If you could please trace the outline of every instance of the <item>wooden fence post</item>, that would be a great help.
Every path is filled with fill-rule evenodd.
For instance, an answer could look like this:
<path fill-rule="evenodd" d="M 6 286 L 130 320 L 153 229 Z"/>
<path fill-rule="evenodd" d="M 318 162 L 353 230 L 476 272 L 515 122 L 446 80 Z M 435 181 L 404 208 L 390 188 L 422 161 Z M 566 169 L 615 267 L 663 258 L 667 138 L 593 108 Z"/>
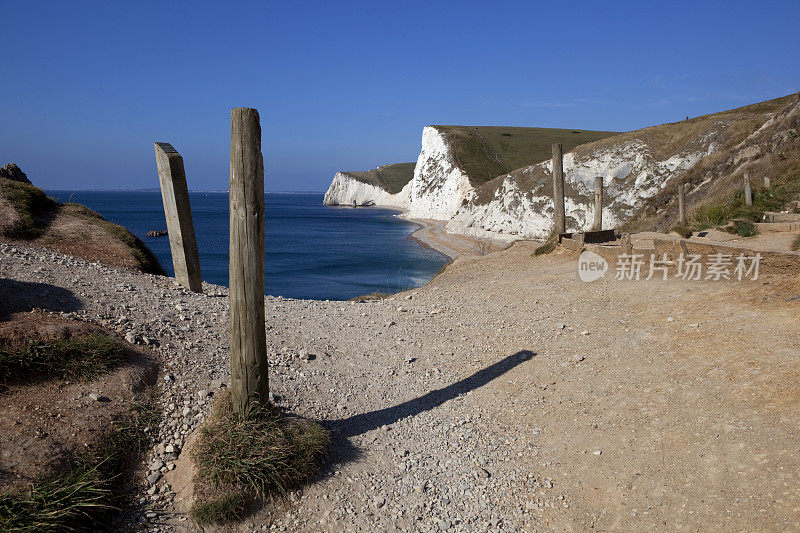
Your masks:
<path fill-rule="evenodd" d="M 593 231 L 601 231 L 602 229 L 603 192 L 603 176 L 598 176 L 595 178 L 594 193 L 593 222 Z"/>
<path fill-rule="evenodd" d="M 259 116 L 257 110 L 249 108 L 234 108 L 231 113 L 231 141 L 229 199 L 230 211 L 230 243 L 229 262 L 232 401 L 235 407 L 246 412 L 257 404 L 266 405 L 268 401 L 268 366 L 266 346 L 264 300 L 265 227 L 264 208 L 264 174 Z"/>
<path fill-rule="evenodd" d="M 554 190 L 554 220 L 556 233 L 566 233 L 566 223 L 565 208 L 564 189 L 563 156 L 562 144 L 558 143 L 552 145 L 553 188 Z"/>
<path fill-rule="evenodd" d="M 685 191 L 685 184 L 681 182 L 678 185 L 678 223 L 682 225 L 686 225 L 686 214 Z"/>
<path fill-rule="evenodd" d="M 154 142 L 157 168 L 169 239 L 172 259 L 176 281 L 194 292 L 202 292 L 202 281 L 196 240 L 188 193 L 188 189 L 182 157 L 170 143 Z"/>
<path fill-rule="evenodd" d="M 746 206 L 752 206 L 752 192 L 750 180 L 749 173 L 745 172 L 744 175 L 744 186 L 745 202 Z"/>
<path fill-rule="evenodd" d="M 765 175 L 764 180 L 764 186 L 767 190 L 768 189 L 771 187 L 771 182 L 769 177 Z"/>

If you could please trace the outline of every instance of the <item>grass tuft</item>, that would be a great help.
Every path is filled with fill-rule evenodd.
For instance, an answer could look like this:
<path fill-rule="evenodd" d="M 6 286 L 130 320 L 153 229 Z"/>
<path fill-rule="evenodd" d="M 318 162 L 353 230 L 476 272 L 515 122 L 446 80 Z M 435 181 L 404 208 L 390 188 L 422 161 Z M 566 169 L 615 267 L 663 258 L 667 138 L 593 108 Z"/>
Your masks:
<path fill-rule="evenodd" d="M 257 408 L 246 414 L 236 411 L 232 405 L 230 393 L 226 392 L 217 399 L 211 415 L 201 430 L 191 455 L 197 469 L 195 484 L 198 489 L 198 501 L 192 508 L 192 517 L 200 523 L 227 522 L 242 516 L 250 503 L 257 499 L 283 493 L 311 478 L 317 470 L 319 458 L 323 455 L 329 440 L 329 434 L 315 422 L 285 414 L 272 405 Z"/>
<path fill-rule="evenodd" d="M 686 240 L 692 236 L 692 230 L 688 226 L 681 224 L 677 224 L 671 228 L 668 232 L 675 232 Z"/>
<path fill-rule="evenodd" d="M 723 228 L 723 230 L 729 233 L 738 235 L 742 237 L 748 237 L 757 235 L 759 233 L 755 225 L 751 220 L 745 219 L 736 219 L 729 225 Z"/>
<path fill-rule="evenodd" d="M 123 343 L 107 335 L 98 333 L 89 333 L 49 342 L 33 339 L 24 345 L 0 345 L 0 380 L 23 378 L 30 375 L 54 375 L 67 379 L 87 380 L 107 372 L 121 363 L 125 357 L 127 348 Z"/>
<path fill-rule="evenodd" d="M 790 250 L 795 251 L 796 251 L 800 250 L 800 234 L 798 234 L 794 239 L 790 245 Z"/>
<path fill-rule="evenodd" d="M 542 245 L 535 249 L 533 253 L 534 257 L 543 255 L 548 254 L 555 250 L 557 244 L 558 238 L 557 233 L 553 232 Z"/>
<path fill-rule="evenodd" d="M 120 498 L 121 475 L 144 450 L 149 443 L 144 428 L 157 424 L 158 416 L 153 400 L 146 401 L 136 402 L 128 412 L 116 418 L 111 424 L 99 446 L 87 450 L 63 469 L 20 490 L 10 490 L 0 494 L 0 531 L 11 531 L 23 533 L 42 532 L 46 533 L 101 530 L 110 526 L 110 518 L 119 507 Z"/>

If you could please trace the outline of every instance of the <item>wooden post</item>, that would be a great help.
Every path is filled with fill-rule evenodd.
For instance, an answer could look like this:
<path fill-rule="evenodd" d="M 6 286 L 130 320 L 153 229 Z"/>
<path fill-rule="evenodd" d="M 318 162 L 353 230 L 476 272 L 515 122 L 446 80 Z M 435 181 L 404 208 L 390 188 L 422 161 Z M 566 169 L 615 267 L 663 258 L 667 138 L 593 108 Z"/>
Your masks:
<path fill-rule="evenodd" d="M 265 226 L 264 201 L 264 174 L 259 116 L 257 110 L 249 108 L 234 108 L 231 113 L 231 140 L 229 193 L 230 221 L 229 277 L 230 293 L 230 332 L 232 399 L 235 407 L 246 412 L 257 404 L 266 405 L 268 401 L 268 367 L 266 345 L 264 301 Z"/>
<path fill-rule="evenodd" d="M 768 189 L 771 187 L 771 182 L 769 177 L 765 175 L 764 180 L 764 186 L 767 190 Z"/>
<path fill-rule="evenodd" d="M 593 223 L 592 231 L 602 231 L 602 220 L 603 198 L 603 177 L 598 175 L 595 179 L 594 194 Z"/>
<path fill-rule="evenodd" d="M 744 175 L 744 184 L 745 202 L 746 206 L 752 206 L 752 192 L 750 180 L 749 173 L 745 172 Z"/>
<path fill-rule="evenodd" d="M 682 225 L 686 225 L 686 215 L 685 192 L 685 184 L 681 182 L 678 185 L 678 223 Z"/>
<path fill-rule="evenodd" d="M 562 144 L 558 143 L 552 145 L 553 188 L 554 190 L 554 220 L 556 233 L 566 233 L 566 224 L 564 190 L 563 157 Z"/>
<path fill-rule="evenodd" d="M 182 157 L 169 143 L 154 142 L 158 174 L 169 238 L 172 260 L 177 281 L 194 292 L 202 292 L 202 281 L 197 247 L 188 193 L 188 189 Z"/>

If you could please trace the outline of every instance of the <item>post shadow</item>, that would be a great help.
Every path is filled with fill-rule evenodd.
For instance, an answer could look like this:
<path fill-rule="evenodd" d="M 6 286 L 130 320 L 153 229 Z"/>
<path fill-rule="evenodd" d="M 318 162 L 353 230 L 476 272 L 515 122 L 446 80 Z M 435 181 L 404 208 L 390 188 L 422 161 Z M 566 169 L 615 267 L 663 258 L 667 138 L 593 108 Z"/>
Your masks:
<path fill-rule="evenodd" d="M 526 350 L 522 350 L 478 371 L 467 377 L 443 388 L 434 390 L 424 395 L 391 407 L 360 414 L 344 419 L 328 421 L 327 424 L 330 429 L 344 439 L 359 435 L 410 416 L 414 416 L 437 407 L 449 400 L 483 386 L 524 362 L 534 357 L 536 353 Z"/>
<path fill-rule="evenodd" d="M 73 292 L 64 288 L 49 284 L 34 282 L 24 282 L 0 277 L 0 321 L 6 321 L 10 314 L 30 311 L 37 308 L 55 312 L 70 312 L 82 309 L 83 305 Z"/>

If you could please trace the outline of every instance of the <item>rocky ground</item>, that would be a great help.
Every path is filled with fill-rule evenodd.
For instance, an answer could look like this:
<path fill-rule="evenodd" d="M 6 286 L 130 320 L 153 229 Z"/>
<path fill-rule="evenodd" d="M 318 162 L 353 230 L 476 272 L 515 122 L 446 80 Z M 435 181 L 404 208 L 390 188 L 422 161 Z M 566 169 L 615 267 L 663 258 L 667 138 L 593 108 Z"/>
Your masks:
<path fill-rule="evenodd" d="M 792 529 L 800 526 L 800 451 L 797 446 L 800 421 L 800 344 L 798 340 L 800 285 L 796 279 L 773 276 L 743 282 L 642 281 L 581 283 L 575 275 L 575 258 L 563 252 L 532 259 L 533 244 L 521 243 L 484 257 L 461 256 L 426 287 L 381 300 L 358 303 L 265 299 L 271 386 L 279 406 L 321 421 L 335 434 L 330 456 L 315 482 L 244 521 L 239 530 L 318 531 L 478 531 L 563 530 Z M 46 251 L 0 244 L 0 277 L 31 283 L 43 309 L 58 309 L 48 294 L 68 292 L 81 303 L 58 314 L 115 328 L 131 342 L 149 344 L 161 360 L 159 392 L 164 421 L 153 434 L 153 449 L 142 468 L 138 508 L 122 524 L 155 531 L 198 530 L 180 511 L 185 506 L 168 482 L 186 459 L 180 455 L 187 439 L 207 413 L 215 393 L 228 381 L 227 288 L 205 285 L 203 294 L 188 293 L 168 278 L 117 270 Z"/>

